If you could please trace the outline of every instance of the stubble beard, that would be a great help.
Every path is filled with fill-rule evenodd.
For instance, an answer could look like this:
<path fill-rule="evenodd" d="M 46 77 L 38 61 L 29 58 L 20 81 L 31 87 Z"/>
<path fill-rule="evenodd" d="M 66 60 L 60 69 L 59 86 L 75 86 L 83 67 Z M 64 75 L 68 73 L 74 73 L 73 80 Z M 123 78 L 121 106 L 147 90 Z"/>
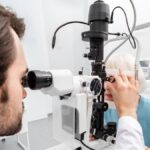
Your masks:
<path fill-rule="evenodd" d="M 22 102 L 22 112 L 18 112 L 18 114 L 14 116 L 11 114 L 8 114 L 10 112 L 7 110 L 7 104 L 10 99 L 9 100 L 8 90 L 6 88 L 2 90 L 1 99 L 0 98 L 0 103 L 4 103 L 1 105 L 5 106 L 4 105 L 6 106 L 5 108 L 1 108 L 0 113 L 0 118 L 4 118 L 2 119 L 0 119 L 0 136 L 8 136 L 13 135 L 17 133 L 21 130 L 22 126 L 22 118 L 24 110 L 24 106 Z M 15 118 L 8 120 L 9 119 L 4 117 L 7 117 L 6 114 L 7 113 L 9 117 L 11 115 L 14 117 L 15 117 Z M 12 122 L 8 122 L 11 120 L 13 120 Z M 10 109 L 12 109 L 11 107 Z"/>

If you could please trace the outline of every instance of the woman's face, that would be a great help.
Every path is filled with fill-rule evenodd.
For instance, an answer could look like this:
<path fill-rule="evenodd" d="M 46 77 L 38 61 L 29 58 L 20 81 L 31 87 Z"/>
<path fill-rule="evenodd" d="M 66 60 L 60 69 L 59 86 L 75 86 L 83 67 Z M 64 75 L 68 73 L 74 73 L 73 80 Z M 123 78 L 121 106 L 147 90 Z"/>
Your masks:
<path fill-rule="evenodd" d="M 108 84 L 104 83 L 104 87 L 105 91 L 104 96 L 105 100 L 112 101 L 113 101 L 113 98 L 110 92 L 107 87 L 107 85 Z M 114 87 L 115 85 L 115 80 L 113 76 L 111 75 L 109 75 L 109 81 L 113 83 L 114 83 Z"/>

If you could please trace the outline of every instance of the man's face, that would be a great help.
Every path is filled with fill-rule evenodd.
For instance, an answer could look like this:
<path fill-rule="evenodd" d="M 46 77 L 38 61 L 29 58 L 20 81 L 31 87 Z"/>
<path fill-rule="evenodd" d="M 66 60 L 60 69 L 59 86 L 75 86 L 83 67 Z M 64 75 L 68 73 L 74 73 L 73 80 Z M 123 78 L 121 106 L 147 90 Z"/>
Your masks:
<path fill-rule="evenodd" d="M 15 32 L 11 29 L 12 34 L 14 38 L 15 43 L 16 57 L 14 62 L 12 63 L 7 72 L 6 79 L 5 83 L 4 84 L 0 90 L 0 98 L 1 96 L 0 105 L 0 136 L 8 135 L 12 135 L 20 131 L 22 123 L 23 108 L 22 99 L 26 97 L 26 92 L 23 87 L 22 84 L 22 80 L 25 75 L 27 71 L 27 67 L 26 62 L 24 56 L 23 49 L 22 47 L 19 39 Z M 3 103 L 3 99 L 5 99 L 5 100 Z"/>
<path fill-rule="evenodd" d="M 113 98 L 110 92 L 107 88 L 107 84 L 105 83 L 104 82 L 105 93 L 104 91 L 104 96 L 105 100 L 112 101 L 113 101 Z M 111 75 L 109 75 L 108 78 L 109 78 L 109 82 L 112 82 L 113 84 L 114 80 L 114 77 Z M 115 87 L 115 82 L 114 85 Z M 107 75 L 108 75 L 108 74 L 107 73 Z"/>

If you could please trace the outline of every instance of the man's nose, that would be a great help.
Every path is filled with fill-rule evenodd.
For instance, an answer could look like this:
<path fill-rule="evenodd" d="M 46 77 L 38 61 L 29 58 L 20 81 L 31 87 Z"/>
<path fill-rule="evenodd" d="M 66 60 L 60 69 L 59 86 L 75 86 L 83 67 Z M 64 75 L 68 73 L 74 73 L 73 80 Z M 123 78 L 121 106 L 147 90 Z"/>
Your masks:
<path fill-rule="evenodd" d="M 27 97 L 27 93 L 25 89 L 23 89 L 23 99 Z"/>

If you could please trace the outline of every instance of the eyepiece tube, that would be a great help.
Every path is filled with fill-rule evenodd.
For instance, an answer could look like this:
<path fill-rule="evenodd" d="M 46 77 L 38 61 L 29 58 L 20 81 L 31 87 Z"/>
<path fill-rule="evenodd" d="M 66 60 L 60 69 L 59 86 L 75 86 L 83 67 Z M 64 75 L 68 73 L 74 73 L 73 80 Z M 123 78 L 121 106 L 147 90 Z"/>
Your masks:
<path fill-rule="evenodd" d="M 51 86 L 52 82 L 52 76 L 50 72 L 46 71 L 32 70 L 34 71 L 29 71 L 27 79 L 28 87 L 33 90 L 37 90 L 43 88 L 45 88 Z"/>

